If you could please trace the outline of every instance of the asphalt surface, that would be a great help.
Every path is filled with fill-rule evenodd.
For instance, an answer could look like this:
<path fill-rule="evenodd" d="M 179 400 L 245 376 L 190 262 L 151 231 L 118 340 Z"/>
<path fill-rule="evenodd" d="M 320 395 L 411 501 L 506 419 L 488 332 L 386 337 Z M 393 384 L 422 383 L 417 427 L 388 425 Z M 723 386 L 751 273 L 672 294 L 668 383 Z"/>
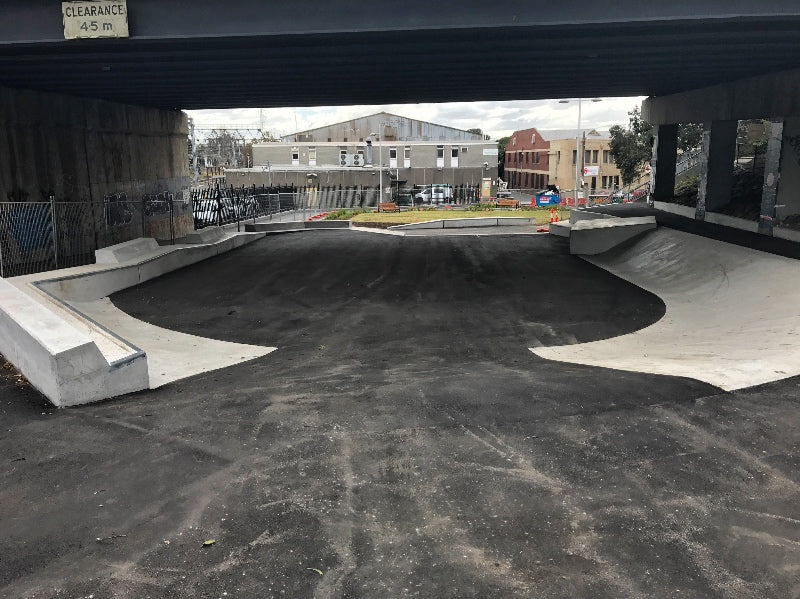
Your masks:
<path fill-rule="evenodd" d="M 661 300 L 567 253 L 565 241 L 548 236 L 400 237 L 345 230 L 274 236 L 112 296 L 113 301 L 130 314 L 157 325 L 224 340 L 277 346 L 279 350 L 263 358 L 101 404 L 57 411 L 9 375 L 0 378 L 0 459 L 0 597 L 130 597 L 451 598 L 800 597 L 800 426 L 797 378 L 728 395 L 698 381 L 547 362 L 525 348 L 593 340 L 630 332 L 659 320 L 665 310 Z"/>

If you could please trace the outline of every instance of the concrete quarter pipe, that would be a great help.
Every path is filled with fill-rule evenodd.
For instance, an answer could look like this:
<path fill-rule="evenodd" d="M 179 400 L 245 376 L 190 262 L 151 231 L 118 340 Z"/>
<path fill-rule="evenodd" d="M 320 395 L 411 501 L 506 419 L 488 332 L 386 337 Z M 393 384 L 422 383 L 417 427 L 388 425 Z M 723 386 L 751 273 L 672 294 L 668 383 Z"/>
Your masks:
<path fill-rule="evenodd" d="M 800 374 L 800 262 L 666 228 L 661 228 L 632 243 L 586 260 L 660 297 L 666 304 L 666 314 L 659 322 L 638 331 L 614 338 L 582 344 L 529 348 L 534 354 L 547 359 L 626 370 L 695 378 L 729 391 L 781 379 Z"/>

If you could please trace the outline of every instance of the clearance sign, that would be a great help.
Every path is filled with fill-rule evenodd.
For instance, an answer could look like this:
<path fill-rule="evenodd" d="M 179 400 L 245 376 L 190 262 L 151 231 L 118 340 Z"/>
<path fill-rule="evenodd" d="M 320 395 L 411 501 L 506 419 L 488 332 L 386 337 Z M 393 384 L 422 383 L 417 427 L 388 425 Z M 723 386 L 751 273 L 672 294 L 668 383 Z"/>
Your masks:
<path fill-rule="evenodd" d="M 95 1 L 82 1 L 62 2 L 62 10 L 65 39 L 94 38 L 129 37 L 126 0 L 97 0 Z"/>

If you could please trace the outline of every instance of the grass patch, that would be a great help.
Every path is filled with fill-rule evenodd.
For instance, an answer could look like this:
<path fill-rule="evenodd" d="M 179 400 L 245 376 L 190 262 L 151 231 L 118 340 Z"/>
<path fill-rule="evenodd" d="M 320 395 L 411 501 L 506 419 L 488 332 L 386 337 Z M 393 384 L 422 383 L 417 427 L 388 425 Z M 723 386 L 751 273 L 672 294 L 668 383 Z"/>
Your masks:
<path fill-rule="evenodd" d="M 548 208 L 536 208 L 532 209 L 510 210 L 495 209 L 477 210 L 417 210 L 394 213 L 363 212 L 353 215 L 350 219 L 355 225 L 364 225 L 368 223 L 379 223 L 389 225 L 416 223 L 440 219 L 501 217 L 511 217 L 534 218 L 537 225 L 548 224 L 550 219 L 550 213 Z M 560 215 L 561 220 L 569 219 L 569 211 L 562 209 Z"/>

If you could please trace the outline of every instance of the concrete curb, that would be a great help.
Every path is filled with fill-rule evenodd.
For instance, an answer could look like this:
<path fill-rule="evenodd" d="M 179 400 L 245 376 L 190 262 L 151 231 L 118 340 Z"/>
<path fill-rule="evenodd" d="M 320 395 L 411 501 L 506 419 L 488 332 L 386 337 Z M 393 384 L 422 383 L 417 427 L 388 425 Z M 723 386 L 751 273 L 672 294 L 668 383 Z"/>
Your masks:
<path fill-rule="evenodd" d="M 297 231 L 313 229 L 349 229 L 351 225 L 350 221 L 296 221 L 280 223 L 249 223 L 245 224 L 245 232 L 268 232 L 272 233 L 281 232 Z"/>
<path fill-rule="evenodd" d="M 481 227 L 510 226 L 527 226 L 535 224 L 535 219 L 522 217 L 481 217 L 479 218 L 444 219 L 397 225 L 395 225 L 387 228 L 391 231 L 398 231 L 420 229 L 474 228 Z"/>

